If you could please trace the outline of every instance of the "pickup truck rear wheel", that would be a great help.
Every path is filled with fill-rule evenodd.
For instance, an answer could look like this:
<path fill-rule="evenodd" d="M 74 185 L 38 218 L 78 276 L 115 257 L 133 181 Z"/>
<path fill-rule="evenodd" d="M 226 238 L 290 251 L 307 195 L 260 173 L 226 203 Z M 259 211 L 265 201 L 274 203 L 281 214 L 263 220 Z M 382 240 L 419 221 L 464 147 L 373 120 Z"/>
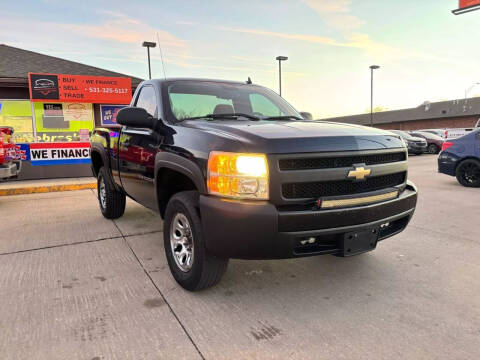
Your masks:
<path fill-rule="evenodd" d="M 457 167 L 456 172 L 456 177 L 459 183 L 464 186 L 469 187 L 480 187 L 480 161 L 473 159 L 466 159 L 460 163 Z"/>
<path fill-rule="evenodd" d="M 228 259 L 219 258 L 212 255 L 207 252 L 202 232 L 202 228 L 198 210 L 198 197 L 199 195 L 197 191 L 185 191 L 176 194 L 171 198 L 167 205 L 164 223 L 164 247 L 168 263 L 173 276 L 180 285 L 187 290 L 192 291 L 198 291 L 212 286 L 218 283 L 225 272 L 228 264 Z"/>
<path fill-rule="evenodd" d="M 109 219 L 116 219 L 120 217 L 124 214 L 126 202 L 126 198 L 125 194 L 115 189 L 111 179 L 106 169 L 103 167 L 98 171 L 97 182 L 97 186 L 98 198 L 101 211 L 103 216 Z"/>

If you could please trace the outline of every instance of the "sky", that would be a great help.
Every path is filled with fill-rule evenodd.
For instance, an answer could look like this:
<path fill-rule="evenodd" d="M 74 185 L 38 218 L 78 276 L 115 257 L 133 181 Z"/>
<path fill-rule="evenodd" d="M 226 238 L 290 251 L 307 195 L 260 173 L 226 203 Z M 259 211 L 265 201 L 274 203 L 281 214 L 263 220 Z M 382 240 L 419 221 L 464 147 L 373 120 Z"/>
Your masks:
<path fill-rule="evenodd" d="M 274 58 L 279 55 L 289 56 L 282 66 L 282 94 L 297 110 L 311 112 L 315 119 L 363 113 L 370 109 L 370 64 L 381 65 L 374 73 L 374 105 L 390 110 L 418 106 L 425 101 L 437 101 L 464 97 L 465 89 L 480 81 L 480 10 L 456 17 L 450 11 L 458 7 L 458 0 L 255 0 L 230 1 L 156 0 L 151 1 L 95 0 L 69 1 L 65 0 L 1 1 L 0 43 L 67 59 L 143 78 L 148 78 L 146 49 L 140 45 L 144 41 L 160 42 L 164 61 L 164 75 L 159 48 L 152 49 L 152 77 L 195 77 L 246 81 L 249 76 L 254 83 L 278 90 L 278 64 Z M 480 96 L 480 84 L 470 91 L 469 96 Z"/>

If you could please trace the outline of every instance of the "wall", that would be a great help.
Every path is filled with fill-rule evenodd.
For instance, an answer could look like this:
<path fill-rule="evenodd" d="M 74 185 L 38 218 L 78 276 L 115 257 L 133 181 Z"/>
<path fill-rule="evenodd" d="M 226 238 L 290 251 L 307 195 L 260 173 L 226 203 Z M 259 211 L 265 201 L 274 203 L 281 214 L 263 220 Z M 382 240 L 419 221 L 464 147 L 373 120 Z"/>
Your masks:
<path fill-rule="evenodd" d="M 480 117 L 480 115 L 475 116 L 449 118 L 433 119 L 413 121 L 400 122 L 381 124 L 376 125 L 374 126 L 382 129 L 411 130 L 431 129 L 446 128 L 471 128 L 475 126 L 477 122 Z"/>
<path fill-rule="evenodd" d="M 0 99 L 29 99 L 29 90 L 27 86 L 27 88 L 17 87 L 0 87 Z"/>

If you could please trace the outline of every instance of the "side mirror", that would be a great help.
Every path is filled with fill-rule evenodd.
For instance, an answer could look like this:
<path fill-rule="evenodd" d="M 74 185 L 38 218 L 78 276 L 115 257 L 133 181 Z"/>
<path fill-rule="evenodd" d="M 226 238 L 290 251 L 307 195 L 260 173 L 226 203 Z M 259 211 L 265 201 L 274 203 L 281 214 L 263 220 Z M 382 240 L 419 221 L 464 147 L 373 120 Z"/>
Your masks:
<path fill-rule="evenodd" d="M 302 119 L 309 120 L 313 120 L 313 117 L 311 113 L 307 112 L 300 112 L 300 115 L 304 118 Z"/>
<path fill-rule="evenodd" d="M 145 109 L 136 107 L 127 107 L 120 110 L 117 115 L 116 118 L 118 124 L 132 127 L 141 128 L 148 128 L 150 129 L 154 127 L 156 119 L 149 114 Z"/>

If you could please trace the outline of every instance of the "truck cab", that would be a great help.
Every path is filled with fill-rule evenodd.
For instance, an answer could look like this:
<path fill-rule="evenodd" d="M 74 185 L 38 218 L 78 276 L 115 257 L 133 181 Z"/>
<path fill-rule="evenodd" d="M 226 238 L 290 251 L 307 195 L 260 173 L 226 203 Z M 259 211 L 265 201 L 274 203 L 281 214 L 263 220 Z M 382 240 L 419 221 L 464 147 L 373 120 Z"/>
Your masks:
<path fill-rule="evenodd" d="M 200 290 L 216 284 L 226 270 L 229 258 L 254 259 L 281 259 L 326 254 L 350 256 L 374 250 L 379 242 L 400 232 L 406 227 L 414 212 L 417 198 L 417 189 L 408 179 L 408 151 L 401 137 L 384 130 L 352 125 L 307 120 L 275 92 L 255 84 L 228 81 L 189 79 L 145 80 L 137 89 L 129 107 L 119 111 L 116 119 L 121 128 L 96 128 L 91 139 L 92 170 L 98 181 L 99 208 L 107 219 L 123 216 L 126 196 L 159 213 L 164 223 L 163 237 L 165 252 L 172 274 L 178 283 L 188 290 Z"/>

